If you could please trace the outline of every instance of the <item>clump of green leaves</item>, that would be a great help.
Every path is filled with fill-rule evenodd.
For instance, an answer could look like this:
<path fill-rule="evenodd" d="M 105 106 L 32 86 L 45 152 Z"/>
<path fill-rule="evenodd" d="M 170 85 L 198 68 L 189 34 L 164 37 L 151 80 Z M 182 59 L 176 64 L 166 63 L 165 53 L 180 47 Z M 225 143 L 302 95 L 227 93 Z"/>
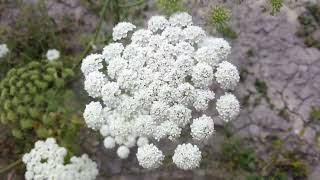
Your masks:
<path fill-rule="evenodd" d="M 240 169 L 248 171 L 252 171 L 255 170 L 256 166 L 257 160 L 254 150 L 250 148 L 244 147 L 239 140 L 231 140 L 222 144 L 222 161 L 226 163 L 228 167 L 232 170 Z"/>
<path fill-rule="evenodd" d="M 75 75 L 72 69 L 65 67 L 61 61 L 55 60 L 57 61 L 34 61 L 23 66 L 11 69 L 0 83 L 1 94 L 0 97 L 0 117 L 1 123 L 7 125 L 11 130 L 13 137 L 17 139 L 24 139 L 25 144 L 31 143 L 35 140 L 48 137 L 55 137 L 64 145 L 71 148 L 77 133 L 81 124 L 80 118 L 74 116 L 74 109 L 72 104 L 73 92 L 65 88 L 67 81 Z"/>
<path fill-rule="evenodd" d="M 213 8 L 211 12 L 210 19 L 211 24 L 213 24 L 218 32 L 223 36 L 232 39 L 236 39 L 237 37 L 237 35 L 235 31 L 228 25 L 228 21 L 231 19 L 231 15 L 230 13 L 225 7 L 221 6 L 216 6 L 218 7 Z"/>
<path fill-rule="evenodd" d="M 273 164 L 268 176 L 272 177 L 275 179 L 289 179 L 287 178 L 291 177 L 294 179 L 303 179 L 307 178 L 308 173 L 308 169 L 307 165 L 303 162 L 302 157 L 299 157 L 298 154 L 292 151 L 292 152 L 289 151 L 280 156 L 275 154 L 272 158 L 272 160 Z"/>
<path fill-rule="evenodd" d="M 267 85 L 264 81 L 257 79 L 256 80 L 254 84 L 257 90 L 263 97 L 267 97 L 268 86 Z"/>
<path fill-rule="evenodd" d="M 301 25 L 296 34 L 299 37 L 303 39 L 306 46 L 310 47 L 314 47 L 320 49 L 320 39 L 316 36 L 314 34 L 320 27 L 320 5 L 314 4 L 309 4 L 307 7 L 307 11 L 299 16 L 298 19 Z"/>
<path fill-rule="evenodd" d="M 212 24 L 216 25 L 220 25 L 225 24 L 230 20 L 231 16 L 229 11 L 225 8 L 221 6 L 216 6 L 216 7 L 212 9 L 211 15 L 210 19 L 211 19 Z"/>
<path fill-rule="evenodd" d="M 279 12 L 281 8 L 283 5 L 283 0 L 270 0 L 270 4 L 272 9 L 271 14 L 273 15 L 278 12 Z"/>
<path fill-rule="evenodd" d="M 313 120 L 320 120 L 320 107 L 312 107 L 310 114 L 310 119 Z"/>
<path fill-rule="evenodd" d="M 183 10 L 182 1 L 183 0 L 158 0 L 157 3 L 158 7 L 165 13 L 168 15 L 172 14 L 173 13 L 178 11 L 182 11 Z"/>

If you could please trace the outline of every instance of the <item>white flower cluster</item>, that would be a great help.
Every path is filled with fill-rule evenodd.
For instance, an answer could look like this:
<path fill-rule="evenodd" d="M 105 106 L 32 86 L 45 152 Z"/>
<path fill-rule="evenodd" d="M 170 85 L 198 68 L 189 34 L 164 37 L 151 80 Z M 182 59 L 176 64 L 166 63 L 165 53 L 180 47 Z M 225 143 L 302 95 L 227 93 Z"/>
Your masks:
<path fill-rule="evenodd" d="M 26 166 L 27 170 L 25 174 L 25 179 L 28 180 L 38 179 L 39 180 L 58 180 L 56 179 L 73 180 L 75 179 L 80 180 L 94 180 L 98 174 L 97 165 L 85 154 L 80 157 L 71 157 L 69 164 L 64 164 L 65 157 L 67 154 L 67 150 L 64 148 L 57 145 L 54 138 L 49 138 L 45 141 L 37 141 L 34 148 L 28 153 L 24 155 L 22 160 Z"/>
<path fill-rule="evenodd" d="M 188 144 L 184 144 L 178 145 L 176 149 L 175 150 L 173 157 L 172 156 L 173 161 L 177 166 L 178 167 L 185 170 L 193 169 L 197 167 L 199 167 L 201 159 L 201 152 L 197 146 L 189 143 Z"/>
<path fill-rule="evenodd" d="M 0 58 L 1 58 L 5 56 L 9 53 L 9 50 L 6 44 L 0 44 Z"/>
<path fill-rule="evenodd" d="M 231 48 L 226 40 L 219 38 L 207 37 L 205 31 L 200 27 L 193 25 L 192 18 L 188 13 L 175 13 L 168 19 L 163 16 L 152 16 L 147 24 L 147 29 L 141 29 L 134 31 L 137 27 L 128 22 L 121 22 L 113 28 L 113 42 L 106 46 L 101 54 L 92 54 L 83 59 L 81 70 L 85 76 L 84 87 L 91 97 L 101 99 L 89 103 L 86 107 L 84 113 L 84 118 L 88 126 L 94 130 L 99 130 L 104 139 L 104 146 L 108 149 L 118 147 L 117 153 L 119 157 L 124 159 L 128 157 L 130 152 L 129 148 L 139 145 L 137 159 L 142 167 L 152 169 L 160 166 L 164 156 L 156 146 L 149 144 L 149 140 L 155 140 L 159 141 L 166 138 L 173 141 L 180 137 L 182 130 L 190 124 L 193 139 L 200 142 L 208 139 L 214 133 L 214 124 L 211 118 L 204 115 L 194 120 L 192 116 L 194 110 L 198 114 L 207 110 L 209 102 L 215 98 L 215 92 L 210 89 L 215 82 L 224 90 L 233 90 L 239 81 L 239 74 L 236 67 L 227 61 Z M 179 146 L 176 150 L 174 162 L 182 169 L 188 169 L 199 166 L 199 162 L 201 158 L 201 153 L 195 145 L 188 144 Z M 219 98 L 216 108 L 221 118 L 226 121 L 234 119 L 239 112 L 239 104 L 236 98 L 225 98 L 230 93 Z M 181 152 L 189 148 L 186 152 Z"/>
<path fill-rule="evenodd" d="M 58 59 L 60 56 L 60 52 L 58 50 L 54 49 L 49 49 L 46 54 L 47 59 L 50 61 Z"/>

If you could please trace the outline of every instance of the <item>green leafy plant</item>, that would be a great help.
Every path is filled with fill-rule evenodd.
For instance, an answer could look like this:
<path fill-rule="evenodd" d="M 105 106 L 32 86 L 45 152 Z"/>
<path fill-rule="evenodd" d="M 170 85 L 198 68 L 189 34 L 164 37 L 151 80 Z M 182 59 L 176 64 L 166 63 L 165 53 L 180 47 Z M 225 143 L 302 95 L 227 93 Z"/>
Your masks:
<path fill-rule="evenodd" d="M 281 8 L 283 5 L 283 0 L 270 0 L 270 4 L 272 9 L 271 14 L 274 15 L 275 15 L 275 13 L 279 12 Z"/>
<path fill-rule="evenodd" d="M 219 33 L 224 37 L 226 37 L 232 39 L 236 39 L 237 37 L 237 33 L 228 25 L 228 21 L 230 21 L 231 17 L 229 10 L 222 6 L 217 6 L 213 8 L 210 15 L 210 21 Z"/>
<path fill-rule="evenodd" d="M 210 18 L 212 23 L 212 24 L 217 25 L 221 25 L 225 24 L 229 21 L 231 17 L 230 13 L 227 9 L 222 6 L 217 6 L 213 8 L 211 14 Z"/>
<path fill-rule="evenodd" d="M 298 30 L 296 34 L 299 37 L 303 39 L 306 46 L 310 47 L 314 47 L 320 49 L 320 39 L 314 34 L 316 33 L 320 26 L 320 6 L 316 4 L 310 4 L 306 6 L 307 11 L 301 14 L 298 18 L 299 21 L 301 25 Z"/>
<path fill-rule="evenodd" d="M 165 13 L 168 15 L 172 14 L 173 13 L 178 11 L 182 11 L 183 10 L 182 1 L 183 0 L 158 0 L 157 3 L 158 7 Z"/>
<path fill-rule="evenodd" d="M 310 119 L 313 120 L 320 120 L 320 108 L 318 107 L 312 107 L 310 114 Z"/>
<path fill-rule="evenodd" d="M 222 145 L 222 161 L 226 163 L 228 167 L 232 170 L 241 169 L 248 171 L 252 171 L 255 170 L 256 166 L 257 160 L 255 153 L 253 149 L 244 147 L 239 140 L 232 140 L 223 144 Z"/>
<path fill-rule="evenodd" d="M 64 145 L 70 148 L 73 144 L 74 139 L 81 125 L 80 117 L 74 116 L 75 107 L 72 103 L 73 95 L 73 91 L 66 89 L 66 84 L 70 78 L 74 76 L 72 69 L 65 67 L 61 61 L 55 60 L 57 61 L 34 61 L 23 66 L 11 69 L 0 83 L 1 94 L 0 99 L 0 119 L 2 124 L 6 124 L 11 130 L 13 137 L 17 139 L 24 139 L 23 145 L 30 143 L 37 139 L 49 137 L 55 137 Z"/>

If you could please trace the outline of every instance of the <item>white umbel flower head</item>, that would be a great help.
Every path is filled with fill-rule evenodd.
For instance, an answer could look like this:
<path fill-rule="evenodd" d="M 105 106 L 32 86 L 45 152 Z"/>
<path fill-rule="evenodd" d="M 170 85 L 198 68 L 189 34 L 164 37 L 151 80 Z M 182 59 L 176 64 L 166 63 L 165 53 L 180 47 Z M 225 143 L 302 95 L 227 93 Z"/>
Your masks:
<path fill-rule="evenodd" d="M 97 130 L 103 125 L 104 121 L 102 114 L 102 105 L 98 102 L 93 102 L 93 101 L 86 105 L 86 107 L 83 114 L 84 119 L 88 127 L 94 130 Z"/>
<path fill-rule="evenodd" d="M 191 134 L 194 140 L 202 141 L 205 140 L 209 139 L 214 131 L 214 124 L 213 119 L 205 115 L 202 115 L 201 117 L 194 119 L 192 124 L 190 126 L 191 130 Z"/>
<path fill-rule="evenodd" d="M 201 111 L 205 111 L 208 107 L 208 103 L 215 98 L 215 93 L 213 92 L 209 89 L 197 89 L 194 96 L 197 97 L 193 105 L 194 106 L 196 110 Z"/>
<path fill-rule="evenodd" d="M 175 163 L 177 167 L 182 169 L 184 170 L 188 170 L 193 169 L 197 167 L 199 167 L 201 159 L 201 152 L 197 146 L 189 143 L 187 144 L 182 144 L 178 145 L 176 149 L 172 158 L 173 162 Z"/>
<path fill-rule="evenodd" d="M 219 83 L 220 87 L 226 90 L 234 90 L 240 79 L 240 77 L 238 71 L 236 67 L 230 63 L 226 61 L 223 61 L 218 65 L 217 70 L 215 74 L 216 81 Z"/>
<path fill-rule="evenodd" d="M 90 74 L 92 72 L 98 71 L 102 69 L 103 68 L 102 61 L 103 59 L 101 54 L 91 54 L 82 60 L 81 69 L 82 73 L 86 76 Z"/>
<path fill-rule="evenodd" d="M 152 32 L 156 32 L 156 31 L 165 29 L 169 24 L 168 20 L 163 16 L 153 16 L 149 19 L 148 24 L 148 29 L 152 31 Z"/>
<path fill-rule="evenodd" d="M 136 120 L 134 126 L 135 132 L 136 130 L 137 135 L 142 136 L 149 136 L 153 134 L 156 124 L 152 117 L 149 115 L 140 115 Z"/>
<path fill-rule="evenodd" d="M 222 38 L 206 37 L 208 38 L 202 39 L 204 40 L 200 43 L 200 47 L 212 47 L 215 51 L 216 52 L 219 59 L 223 60 L 227 60 L 228 55 L 231 53 L 231 47 L 227 41 Z"/>
<path fill-rule="evenodd" d="M 204 30 L 200 27 L 196 26 L 188 26 L 187 28 L 183 29 L 183 33 L 186 41 L 190 42 L 191 43 L 198 43 L 203 40 L 203 39 L 205 36 L 206 35 Z"/>
<path fill-rule="evenodd" d="M 127 159 L 129 155 L 130 151 L 128 147 L 124 146 L 120 146 L 117 150 L 117 155 L 122 159 Z"/>
<path fill-rule="evenodd" d="M 44 179 L 65 179 L 69 180 L 73 179 L 82 180 L 94 180 L 98 174 L 97 164 L 93 161 L 85 154 L 80 157 L 71 156 L 70 163 L 65 164 L 64 160 L 67 154 L 67 150 L 64 148 L 57 145 L 54 138 L 49 138 L 45 141 L 37 141 L 34 148 L 28 153 L 23 156 L 22 160 L 25 165 L 27 170 L 25 174 L 25 180 Z"/>
<path fill-rule="evenodd" d="M 149 141 L 147 137 L 144 137 L 142 136 L 138 138 L 137 142 L 137 146 L 139 147 L 149 144 Z"/>
<path fill-rule="evenodd" d="M 114 148 L 116 144 L 114 138 L 113 138 L 109 136 L 110 137 L 106 137 L 103 142 L 104 143 L 104 147 L 107 149 L 113 149 Z"/>
<path fill-rule="evenodd" d="M 128 32 L 129 32 L 133 31 L 136 27 L 136 26 L 128 22 L 121 22 L 117 24 L 113 29 L 113 34 L 112 32 L 113 40 L 116 41 L 127 37 Z"/>
<path fill-rule="evenodd" d="M 197 65 L 193 67 L 192 78 L 192 80 L 196 87 L 206 87 L 210 85 L 212 83 L 213 79 L 214 76 L 212 67 L 204 63 L 198 63 Z"/>
<path fill-rule="evenodd" d="M 147 169 L 153 169 L 158 168 L 161 164 L 162 166 L 162 161 L 163 161 L 165 156 L 163 154 L 156 146 L 152 144 L 148 144 L 138 148 L 137 153 L 136 155 L 140 166 Z"/>
<path fill-rule="evenodd" d="M 9 53 L 9 50 L 6 44 L 0 44 L 0 58 L 1 58 L 5 56 Z"/>
<path fill-rule="evenodd" d="M 102 125 L 100 129 L 100 134 L 104 137 L 108 137 L 106 136 L 110 135 L 110 133 L 109 126 L 107 125 Z"/>
<path fill-rule="evenodd" d="M 218 99 L 216 104 L 216 108 L 221 118 L 227 122 L 234 119 L 239 114 L 240 110 L 240 106 L 239 102 L 236 97 L 232 94 L 230 93 L 226 93 L 226 94 L 222 96 Z"/>
<path fill-rule="evenodd" d="M 91 97 L 96 98 L 101 96 L 101 91 L 102 87 L 107 81 L 107 80 L 104 74 L 98 71 L 96 71 L 89 73 L 86 77 L 84 83 L 84 87 L 85 89 Z"/>
<path fill-rule="evenodd" d="M 55 49 L 51 49 L 47 51 L 46 56 L 49 61 L 58 59 L 60 56 L 60 52 L 57 50 Z"/>
<path fill-rule="evenodd" d="M 120 43 L 110 43 L 110 44 L 104 47 L 103 49 L 102 56 L 107 63 L 113 59 L 117 57 L 120 57 L 123 50 L 124 50 L 124 46 Z"/>
<path fill-rule="evenodd" d="M 171 26 L 176 27 L 184 27 L 189 26 L 193 24 L 192 20 L 192 16 L 185 12 L 179 12 L 172 14 L 169 19 L 169 22 Z"/>
<path fill-rule="evenodd" d="M 169 115 L 168 113 L 169 120 L 174 122 L 181 127 L 183 127 L 185 126 L 189 123 L 191 118 L 192 118 L 191 114 L 191 110 L 182 105 L 178 104 L 173 106 L 169 109 Z"/>
<path fill-rule="evenodd" d="M 129 36 L 128 33 L 132 34 L 130 37 L 120 42 L 112 42 L 104 48 L 101 57 L 105 62 L 98 58 L 94 61 L 84 60 L 82 70 L 85 75 L 85 89 L 91 97 L 98 98 L 103 103 L 95 110 L 86 109 L 84 115 L 86 122 L 90 128 L 98 129 L 105 140 L 106 148 L 120 146 L 117 152 L 120 158 L 127 158 L 130 148 L 137 146 L 141 148 L 149 144 L 149 141 L 171 140 L 177 142 L 186 126 L 191 124 L 191 136 L 200 142 L 207 139 L 214 132 L 213 123 L 210 117 L 202 116 L 215 96 L 216 86 L 210 86 L 217 83 L 222 87 L 218 92 L 225 90 L 229 91 L 233 89 L 239 80 L 237 71 L 224 61 L 230 53 L 231 48 L 226 40 L 208 37 L 201 27 L 193 25 L 192 18 L 188 13 L 179 12 L 172 15 L 169 20 L 162 16 L 154 16 L 150 18 L 146 28 L 135 30 L 135 26 L 127 22 L 120 23 L 113 28 L 113 40 L 117 41 Z M 176 150 L 175 160 L 177 165 L 183 169 L 190 169 L 198 166 L 202 155 L 196 146 L 184 144 Z M 228 101 L 219 99 L 216 107 L 220 116 L 227 121 L 238 113 L 235 105 Z M 138 153 L 141 166 L 148 168 L 154 168 L 160 166 L 159 160 L 154 160 L 151 154 Z M 186 154 L 178 149 L 187 148 Z M 151 159 L 145 163 L 143 159 Z M 200 118 L 194 119 L 193 114 Z M 148 148 L 154 148 L 151 144 Z"/>

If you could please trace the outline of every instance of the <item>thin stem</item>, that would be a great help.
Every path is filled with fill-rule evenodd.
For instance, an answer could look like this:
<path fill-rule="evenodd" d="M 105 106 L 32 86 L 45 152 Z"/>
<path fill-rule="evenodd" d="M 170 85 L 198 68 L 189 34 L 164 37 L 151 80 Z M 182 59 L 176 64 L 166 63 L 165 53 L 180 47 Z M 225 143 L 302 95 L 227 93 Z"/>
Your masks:
<path fill-rule="evenodd" d="M 7 171 L 20 164 L 21 162 L 22 164 L 22 159 L 19 159 L 17 160 L 4 168 L 0 169 L 0 174 L 1 174 Z"/>
<path fill-rule="evenodd" d="M 141 4 L 145 3 L 145 0 L 139 0 L 141 1 L 137 1 L 133 3 L 129 4 L 119 4 L 119 7 L 122 8 L 128 8 L 141 5 Z"/>
<path fill-rule="evenodd" d="M 92 40 L 90 41 L 86 47 L 84 52 L 83 53 L 80 57 L 78 63 L 77 62 L 74 68 L 76 68 L 81 64 L 82 60 L 92 48 L 92 43 L 93 45 L 96 41 L 101 30 L 102 23 L 104 18 L 104 15 L 106 11 L 108 5 L 110 1 L 109 0 L 105 0 L 102 11 L 101 11 L 100 15 L 100 19 L 98 24 L 97 27 L 95 34 Z"/>

